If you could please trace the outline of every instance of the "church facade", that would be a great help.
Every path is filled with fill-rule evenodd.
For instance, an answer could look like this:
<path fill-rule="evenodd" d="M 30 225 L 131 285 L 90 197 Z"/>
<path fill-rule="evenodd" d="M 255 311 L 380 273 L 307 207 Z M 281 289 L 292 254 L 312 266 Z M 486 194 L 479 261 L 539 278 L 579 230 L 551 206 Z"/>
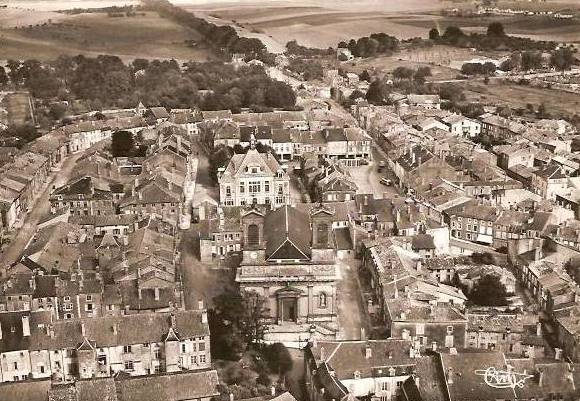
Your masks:
<path fill-rule="evenodd" d="M 278 341 L 304 343 L 312 336 L 323 338 L 335 338 L 338 329 L 337 314 L 337 269 L 335 265 L 335 244 L 332 226 L 334 212 L 322 205 L 314 208 L 308 213 L 288 205 L 264 213 L 253 208 L 242 216 L 243 241 L 243 260 L 237 272 L 236 279 L 243 291 L 251 291 L 261 295 L 267 300 L 269 330 L 266 336 L 266 341 Z"/>

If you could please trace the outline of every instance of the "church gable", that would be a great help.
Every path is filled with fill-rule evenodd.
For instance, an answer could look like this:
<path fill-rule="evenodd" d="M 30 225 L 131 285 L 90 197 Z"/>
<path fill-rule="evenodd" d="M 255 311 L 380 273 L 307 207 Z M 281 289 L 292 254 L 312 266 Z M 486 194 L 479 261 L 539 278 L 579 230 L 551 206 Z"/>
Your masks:
<path fill-rule="evenodd" d="M 276 249 L 270 256 L 269 254 L 268 260 L 302 260 L 310 258 L 306 255 L 288 239 L 286 239 L 281 246 Z"/>

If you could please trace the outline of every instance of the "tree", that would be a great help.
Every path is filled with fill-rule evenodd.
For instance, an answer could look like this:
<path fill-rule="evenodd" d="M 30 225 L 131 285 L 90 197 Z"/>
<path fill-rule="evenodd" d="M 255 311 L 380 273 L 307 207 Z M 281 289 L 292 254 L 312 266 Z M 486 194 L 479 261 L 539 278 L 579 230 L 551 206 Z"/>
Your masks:
<path fill-rule="evenodd" d="M 49 117 L 56 121 L 62 119 L 65 115 L 67 111 L 67 107 L 65 104 L 61 103 L 55 103 L 50 105 L 49 110 Z"/>
<path fill-rule="evenodd" d="M 521 54 L 521 68 L 525 71 L 537 69 L 541 68 L 542 64 L 542 58 L 541 53 L 537 52 L 526 51 Z"/>
<path fill-rule="evenodd" d="M 443 39 L 444 39 L 450 43 L 455 44 L 457 44 L 465 35 L 461 29 L 459 27 L 455 26 L 448 26 L 445 30 L 443 35 Z"/>
<path fill-rule="evenodd" d="M 8 67 L 9 71 L 8 75 L 13 85 L 18 85 L 22 83 L 21 65 L 20 61 L 10 59 L 8 60 L 7 61 L 6 66 Z"/>
<path fill-rule="evenodd" d="M 267 316 L 267 311 L 265 305 L 265 298 L 255 292 L 240 291 L 236 289 L 230 289 L 215 297 L 213 301 L 215 307 L 210 310 L 209 317 L 213 353 L 218 357 L 229 359 L 238 359 L 248 346 L 262 341 L 266 328 L 264 321 Z"/>
<path fill-rule="evenodd" d="M 488 25 L 487 32 L 487 36 L 501 37 L 505 36 L 505 33 L 503 24 L 499 22 L 492 22 L 492 23 Z"/>
<path fill-rule="evenodd" d="M 218 145 L 209 156 L 209 163 L 210 177 L 213 181 L 217 183 L 218 179 L 218 169 L 226 167 L 234 153 L 232 148 L 230 148 L 224 145 Z"/>
<path fill-rule="evenodd" d="M 562 71 L 565 70 L 569 70 L 576 61 L 573 53 L 571 49 L 567 47 L 561 48 L 553 52 L 550 58 L 550 65 L 558 70 Z"/>
<path fill-rule="evenodd" d="M 432 75 L 430 67 L 424 66 L 418 68 L 414 74 L 413 79 L 418 82 L 420 83 L 424 83 L 427 77 L 431 76 Z"/>
<path fill-rule="evenodd" d="M 359 79 L 364 81 L 371 82 L 371 77 L 368 71 L 366 69 L 359 75 Z"/>
<path fill-rule="evenodd" d="M 273 344 L 266 346 L 263 351 L 263 355 L 267 362 L 271 372 L 277 372 L 281 376 L 290 371 L 293 366 L 293 362 L 290 354 L 288 350 L 284 344 L 280 343 L 273 343 Z"/>
<path fill-rule="evenodd" d="M 469 301 L 476 305 L 483 306 L 503 306 L 508 304 L 507 299 L 507 293 L 505 287 L 497 276 L 489 274 L 482 277 L 477 281 L 469 295 Z"/>
<path fill-rule="evenodd" d="M 551 117 L 549 113 L 547 111 L 546 105 L 543 101 L 539 106 L 537 112 L 537 117 L 541 119 L 547 119 Z"/>
<path fill-rule="evenodd" d="M 390 91 L 382 80 L 376 79 L 370 84 L 365 97 L 367 101 L 373 104 L 378 105 L 383 105 L 386 103 L 387 97 Z"/>
<path fill-rule="evenodd" d="M 6 69 L 2 66 L 0 66 L 0 86 L 6 85 L 7 84 L 9 80 L 8 75 L 6 72 Z"/>
<path fill-rule="evenodd" d="M 135 143 L 134 138 L 132 133 L 128 131 L 118 131 L 112 134 L 112 140 L 111 149 L 113 157 L 127 157 L 132 155 L 135 150 Z"/>
<path fill-rule="evenodd" d="M 29 124 L 23 124 L 25 125 L 10 126 L 2 132 L 2 136 L 8 138 L 12 137 L 17 139 L 16 146 L 20 148 L 25 144 L 39 137 L 39 135 L 36 129 L 33 125 Z"/>
<path fill-rule="evenodd" d="M 397 79 L 411 79 L 414 75 L 415 71 L 412 69 L 405 67 L 401 66 L 396 68 L 393 72 L 393 77 Z"/>
<path fill-rule="evenodd" d="M 439 28 L 433 27 L 429 32 L 429 39 L 432 40 L 436 41 L 440 39 L 440 33 L 438 29 Z"/>

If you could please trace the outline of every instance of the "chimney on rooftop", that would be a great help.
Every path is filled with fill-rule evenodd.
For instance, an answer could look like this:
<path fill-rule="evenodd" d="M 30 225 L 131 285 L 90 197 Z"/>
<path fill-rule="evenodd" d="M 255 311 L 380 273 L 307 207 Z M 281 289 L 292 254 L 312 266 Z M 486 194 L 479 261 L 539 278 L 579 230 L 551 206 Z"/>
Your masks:
<path fill-rule="evenodd" d="M 447 369 L 447 383 L 449 384 L 453 384 L 453 367 L 452 369 L 451 367 Z"/>
<path fill-rule="evenodd" d="M 326 357 L 325 353 L 325 349 L 326 348 L 322 347 L 320 349 L 320 357 L 321 361 L 325 361 Z"/>
<path fill-rule="evenodd" d="M 86 331 L 85 324 L 81 322 L 81 333 L 83 337 L 86 336 Z"/>
<path fill-rule="evenodd" d="M 118 334 L 118 328 L 116 323 L 114 323 L 112 327 L 112 330 L 115 336 L 116 335 Z"/>
<path fill-rule="evenodd" d="M 0 325 L 0 340 L 2 340 L 2 331 L 1 322 Z"/>
<path fill-rule="evenodd" d="M 30 336 L 30 326 L 29 317 L 28 315 L 24 315 L 23 317 L 22 315 L 22 332 L 23 336 L 27 337 Z"/>
<path fill-rule="evenodd" d="M 537 322 L 536 327 L 536 335 L 538 336 L 542 336 L 542 326 L 541 322 Z"/>
<path fill-rule="evenodd" d="M 158 287 L 157 286 L 154 290 L 154 292 L 155 300 L 158 301 L 160 300 L 160 291 Z"/>
<path fill-rule="evenodd" d="M 556 348 L 554 349 L 555 351 L 555 357 L 553 357 L 557 360 L 561 360 L 562 358 L 562 349 L 560 348 Z"/>
<path fill-rule="evenodd" d="M 365 348 L 365 357 L 366 359 L 370 359 L 372 356 L 372 350 L 369 343 L 367 341 Z"/>

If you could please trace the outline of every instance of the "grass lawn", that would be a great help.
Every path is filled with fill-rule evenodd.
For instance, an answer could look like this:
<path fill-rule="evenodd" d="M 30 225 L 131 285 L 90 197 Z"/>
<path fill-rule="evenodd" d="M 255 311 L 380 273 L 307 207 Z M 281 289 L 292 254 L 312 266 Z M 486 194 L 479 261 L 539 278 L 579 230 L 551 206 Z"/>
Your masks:
<path fill-rule="evenodd" d="M 74 55 L 79 54 L 89 55 L 108 54 L 118 55 L 125 60 L 130 60 L 135 58 L 162 59 L 174 58 L 181 61 L 193 60 L 204 61 L 212 57 L 212 51 L 204 48 L 191 48 L 185 42 L 199 39 L 199 34 L 161 17 L 155 13 L 146 13 L 131 17 L 111 17 L 103 13 L 91 13 L 72 16 L 60 22 L 17 29 L 0 29 L 0 46 L 3 59 L 18 58 L 16 59 L 34 58 L 42 60 L 51 60 L 62 54 Z"/>

